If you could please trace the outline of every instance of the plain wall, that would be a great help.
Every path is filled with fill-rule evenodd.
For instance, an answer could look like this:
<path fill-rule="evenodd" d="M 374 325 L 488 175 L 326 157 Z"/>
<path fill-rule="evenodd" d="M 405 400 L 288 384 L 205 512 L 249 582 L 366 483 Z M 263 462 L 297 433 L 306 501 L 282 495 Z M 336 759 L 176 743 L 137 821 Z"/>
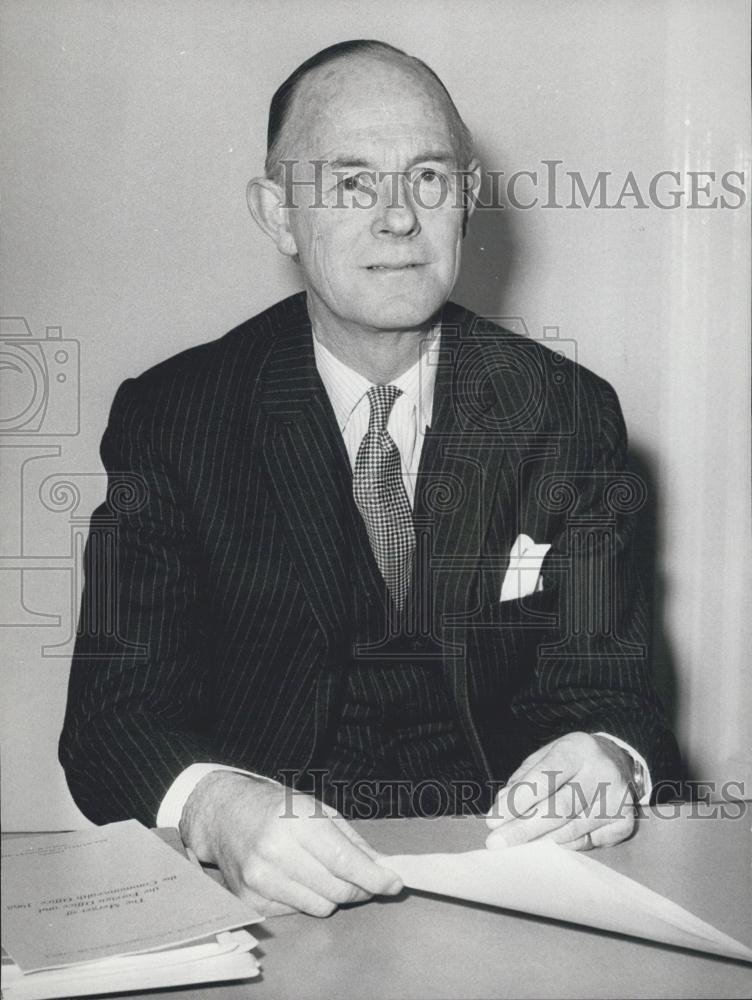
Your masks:
<path fill-rule="evenodd" d="M 6 829 L 62 828 L 82 824 L 56 758 L 80 583 L 76 565 L 89 514 L 105 490 L 97 450 L 114 392 L 121 380 L 190 345 L 211 339 L 299 287 L 296 266 L 280 257 L 253 224 L 245 205 L 245 182 L 262 168 L 268 102 L 274 89 L 299 62 L 328 43 L 364 35 L 382 38 L 424 58 L 440 74 L 475 135 L 487 168 L 542 171 L 541 161 L 557 159 L 591 183 L 600 170 L 613 171 L 618 190 L 629 169 L 644 186 L 660 170 L 745 171 L 747 204 L 738 210 L 676 208 L 543 209 L 476 212 L 467 240 L 465 266 L 454 298 L 488 315 L 523 319 L 532 337 L 553 325 L 573 344 L 579 360 L 611 381 L 622 400 L 636 466 L 652 487 L 644 513 L 643 560 L 654 572 L 657 680 L 672 712 L 683 751 L 695 777 L 752 782 L 750 650 L 749 393 L 750 136 L 749 115 L 749 9 L 745 0 L 694 2 L 517 2 L 449 0 L 414 6 L 399 3 L 133 0 L 6 0 L 2 5 L 2 315 L 25 317 L 38 341 L 52 325 L 81 348 L 78 396 L 71 343 L 64 362 L 45 344 L 50 407 L 36 432 L 0 434 L 3 481 L 2 804 Z M 12 407 L 21 374 L 2 369 Z"/>

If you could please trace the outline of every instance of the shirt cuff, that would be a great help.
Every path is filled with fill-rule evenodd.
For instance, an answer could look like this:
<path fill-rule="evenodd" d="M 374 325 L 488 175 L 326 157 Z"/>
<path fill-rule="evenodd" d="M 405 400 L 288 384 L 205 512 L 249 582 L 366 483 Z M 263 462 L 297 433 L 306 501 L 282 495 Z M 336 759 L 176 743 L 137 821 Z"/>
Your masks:
<path fill-rule="evenodd" d="M 243 769 L 212 763 L 194 763 L 182 771 L 173 782 L 162 800 L 156 819 L 156 827 L 179 827 L 183 809 L 192 792 L 201 779 L 208 774 L 215 771 L 229 771 L 261 780 L 277 784 L 273 779 Z"/>
<path fill-rule="evenodd" d="M 605 732 L 599 732 L 594 734 L 607 739 L 612 742 L 626 752 L 631 758 L 637 767 L 641 769 L 643 781 L 643 791 L 638 801 L 639 805 L 648 805 L 652 792 L 652 783 L 649 770 L 646 762 L 642 755 L 638 752 L 629 744 L 617 737 Z"/>

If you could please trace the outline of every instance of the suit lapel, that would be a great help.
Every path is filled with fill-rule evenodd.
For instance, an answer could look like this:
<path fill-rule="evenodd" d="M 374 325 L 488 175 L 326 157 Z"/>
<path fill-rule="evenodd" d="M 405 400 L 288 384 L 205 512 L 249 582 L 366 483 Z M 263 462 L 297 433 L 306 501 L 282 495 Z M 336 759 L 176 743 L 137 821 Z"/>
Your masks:
<path fill-rule="evenodd" d="M 262 450 L 271 491 L 276 500 L 288 547 L 302 580 L 306 595 L 326 638 L 342 626 L 348 605 L 349 578 L 343 567 L 347 567 L 343 511 L 348 483 L 348 459 L 329 401 L 315 366 L 311 329 L 303 298 L 302 309 L 279 335 L 265 369 L 262 409 L 267 418 L 262 439 Z"/>
<path fill-rule="evenodd" d="M 551 451 L 538 443 L 546 388 L 545 373 L 520 338 L 485 322 L 450 302 L 444 311 L 431 432 L 426 437 L 416 493 L 416 528 L 430 536 L 430 555 L 435 621 L 438 631 L 468 621 L 480 610 L 482 595 L 498 594 L 508 562 L 510 546 L 522 529 L 519 489 L 525 462 Z"/>
<path fill-rule="evenodd" d="M 519 343 L 493 325 L 484 326 L 471 313 L 450 304 L 444 310 L 432 424 L 425 441 L 416 494 L 415 519 L 422 565 L 432 592 L 432 632 L 441 646 L 446 676 L 468 736 L 481 764 L 490 769 L 471 718 L 468 685 L 467 626 L 480 619 L 484 599 L 496 600 L 508 562 L 508 551 L 519 530 L 518 476 L 529 452 L 540 414 L 542 385 L 527 371 Z"/>
<path fill-rule="evenodd" d="M 485 358 L 463 311 L 449 305 L 444 314 L 431 429 L 426 437 L 419 474 L 415 508 L 416 530 L 430 553 L 422 555 L 423 567 L 430 565 L 430 586 L 433 593 L 434 623 L 438 635 L 447 637 L 447 629 L 471 613 L 479 598 L 482 553 L 490 516 L 497 503 L 498 490 L 513 491 L 514 485 L 500 475 L 509 460 L 497 435 L 493 433 L 492 411 L 496 400 L 485 367 Z"/>

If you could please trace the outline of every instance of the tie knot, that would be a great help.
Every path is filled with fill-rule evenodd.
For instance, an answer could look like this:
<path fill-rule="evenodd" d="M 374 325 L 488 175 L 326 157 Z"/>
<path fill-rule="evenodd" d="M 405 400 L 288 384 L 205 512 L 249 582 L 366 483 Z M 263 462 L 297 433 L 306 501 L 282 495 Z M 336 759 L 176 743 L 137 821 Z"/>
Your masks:
<path fill-rule="evenodd" d="M 385 431 L 391 411 L 395 402 L 402 392 L 397 386 L 390 385 L 374 385 L 368 391 L 367 396 L 369 401 L 371 414 L 369 425 L 369 432 L 380 432 Z"/>

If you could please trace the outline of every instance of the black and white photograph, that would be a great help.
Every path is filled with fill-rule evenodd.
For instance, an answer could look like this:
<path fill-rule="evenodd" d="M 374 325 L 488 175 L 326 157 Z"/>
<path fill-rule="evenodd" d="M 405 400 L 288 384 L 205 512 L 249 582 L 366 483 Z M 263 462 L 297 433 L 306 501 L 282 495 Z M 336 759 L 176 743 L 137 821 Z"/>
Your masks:
<path fill-rule="evenodd" d="M 751 4 L 736 0 L 381 0 L 0 0 L 0 312 L 2 1000 L 120 996 L 190 1000 L 459 1000 L 463 998 L 747 998 L 752 992 L 752 412 L 752 233 Z"/>

